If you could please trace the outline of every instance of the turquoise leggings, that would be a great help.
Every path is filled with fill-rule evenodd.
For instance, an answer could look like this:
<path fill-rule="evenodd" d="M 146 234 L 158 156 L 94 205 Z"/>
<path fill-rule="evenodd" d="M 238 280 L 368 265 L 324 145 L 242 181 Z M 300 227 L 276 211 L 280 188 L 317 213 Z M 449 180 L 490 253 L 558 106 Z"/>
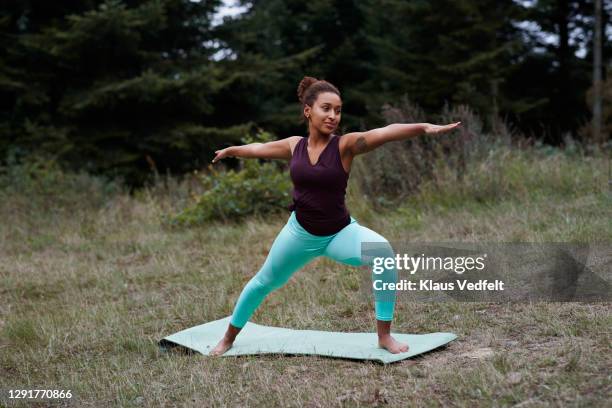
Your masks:
<path fill-rule="evenodd" d="M 394 257 L 393 250 L 387 240 L 377 233 L 361 225 L 351 216 L 351 223 L 335 234 L 327 236 L 319 236 L 311 234 L 302 227 L 297 220 L 293 210 L 288 221 L 276 238 L 262 267 L 244 287 L 237 301 L 230 321 L 233 326 L 241 328 L 245 325 L 257 308 L 269 293 L 283 286 L 296 271 L 314 259 L 320 256 L 325 256 L 347 265 L 355 266 L 372 265 L 374 256 L 362 256 L 362 242 L 375 243 L 375 252 L 366 252 L 372 255 L 386 257 Z M 374 291 L 376 319 L 384 321 L 392 321 L 395 303 L 395 292 L 387 289 Z M 397 282 L 397 272 L 394 266 L 381 272 L 379 267 L 376 274 L 372 271 L 371 277 L 386 282 Z"/>

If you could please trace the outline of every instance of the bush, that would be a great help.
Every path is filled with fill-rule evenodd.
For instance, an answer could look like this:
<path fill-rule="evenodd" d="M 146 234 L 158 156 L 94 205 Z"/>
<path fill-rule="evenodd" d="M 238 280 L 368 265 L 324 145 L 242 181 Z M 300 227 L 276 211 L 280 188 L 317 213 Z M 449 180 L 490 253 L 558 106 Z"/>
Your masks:
<path fill-rule="evenodd" d="M 442 184 L 451 179 L 452 183 L 463 184 L 469 168 L 487 158 L 492 149 L 510 146 L 515 132 L 500 121 L 496 125 L 496 129 L 491 132 L 483 131 L 482 121 L 468 106 L 462 105 L 452 108 L 446 105 L 440 114 L 430 117 L 417 105 L 404 96 L 396 105 L 385 104 L 382 109 L 382 114 L 387 124 L 396 123 L 428 123 L 445 124 L 462 121 L 460 129 L 445 134 L 434 136 L 422 136 L 386 144 L 369 153 L 366 158 L 359 158 L 354 161 L 354 175 L 358 180 L 360 189 L 368 200 L 378 209 L 394 207 L 403 200 L 416 194 L 420 191 L 423 184 Z"/>
<path fill-rule="evenodd" d="M 91 175 L 85 172 L 72 172 L 66 171 L 52 158 L 37 155 L 21 157 L 18 151 L 12 149 L 4 160 L 5 164 L 0 166 L 0 199 L 4 201 L 11 199 L 25 202 L 31 210 L 52 208 L 70 211 L 76 207 L 98 208 L 103 205 L 112 197 L 122 191 L 122 184 L 120 180 L 110 180 L 105 177 Z M 17 198 L 23 196 L 23 201 Z"/>
<path fill-rule="evenodd" d="M 290 202 L 291 181 L 288 172 L 282 170 L 273 162 L 262 163 L 256 159 L 242 160 L 243 168 L 238 171 L 231 170 L 220 172 L 213 169 L 212 164 L 208 168 L 208 172 L 197 177 L 205 188 L 205 192 L 196 198 L 195 203 L 174 216 L 166 217 L 165 221 L 173 225 L 183 225 L 188 226 L 200 224 L 211 220 L 220 219 L 225 221 L 238 220 L 248 215 L 269 213 L 287 209 Z M 272 140 L 271 135 L 266 132 L 261 132 L 253 138 L 249 137 L 242 138 L 242 143 L 265 142 Z"/>
<path fill-rule="evenodd" d="M 424 183 L 420 192 L 405 202 L 424 207 L 449 208 L 460 205 L 469 200 L 484 204 L 491 204 L 509 200 L 515 200 L 520 203 L 528 202 L 540 197 L 561 197 L 565 199 L 571 199 L 591 194 L 605 193 L 606 172 L 598 163 L 604 163 L 602 157 L 584 158 L 568 155 L 564 150 L 551 151 L 547 149 L 539 151 L 535 148 L 525 149 L 508 149 L 498 148 L 491 150 L 489 158 L 476 163 L 467 170 L 462 183 L 456 183 L 451 175 L 441 176 L 438 180 Z"/>

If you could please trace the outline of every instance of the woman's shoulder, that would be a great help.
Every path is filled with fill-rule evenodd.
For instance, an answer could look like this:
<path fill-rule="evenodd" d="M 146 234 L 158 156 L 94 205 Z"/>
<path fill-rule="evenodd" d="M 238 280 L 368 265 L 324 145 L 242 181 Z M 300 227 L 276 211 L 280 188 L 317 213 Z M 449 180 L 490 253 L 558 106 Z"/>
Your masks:
<path fill-rule="evenodd" d="M 288 137 L 290 148 L 292 156 L 296 146 L 297 146 L 298 143 L 304 139 L 304 137 L 300 136 L 292 136 Z"/>

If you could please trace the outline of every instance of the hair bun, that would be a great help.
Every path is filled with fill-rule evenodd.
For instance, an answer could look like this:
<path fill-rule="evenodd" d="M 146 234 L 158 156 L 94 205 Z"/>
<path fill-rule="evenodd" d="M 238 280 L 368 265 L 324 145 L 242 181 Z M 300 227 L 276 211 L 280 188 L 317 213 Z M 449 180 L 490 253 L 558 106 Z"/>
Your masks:
<path fill-rule="evenodd" d="M 309 86 L 318 81 L 315 77 L 305 76 L 301 81 L 298 86 L 297 90 L 297 94 L 298 98 L 301 103 L 304 103 L 304 95 Z"/>

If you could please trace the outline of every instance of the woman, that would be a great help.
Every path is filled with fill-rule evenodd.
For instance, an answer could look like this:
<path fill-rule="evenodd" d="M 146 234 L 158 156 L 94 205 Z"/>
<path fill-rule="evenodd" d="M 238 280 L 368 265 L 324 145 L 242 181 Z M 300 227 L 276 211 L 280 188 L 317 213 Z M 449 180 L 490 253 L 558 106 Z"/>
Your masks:
<path fill-rule="evenodd" d="M 303 108 L 303 114 L 308 123 L 309 133 L 308 137 L 293 136 L 277 141 L 228 147 L 217 151 L 213 163 L 226 157 L 285 159 L 290 161 L 290 175 L 294 185 L 292 211 L 287 223 L 276 238 L 262 267 L 245 286 L 237 301 L 226 333 L 209 355 L 221 355 L 231 347 L 237 335 L 266 296 L 274 290 L 279 288 L 298 270 L 316 257 L 325 256 L 342 263 L 354 266 L 369 264 L 365 262 L 361 252 L 361 242 L 382 243 L 380 255 L 393 257 L 393 251 L 387 240 L 375 232 L 359 224 L 349 213 L 345 205 L 345 193 L 352 161 L 355 156 L 372 150 L 387 142 L 406 139 L 424 134 L 435 134 L 449 131 L 461 123 L 439 126 L 426 123 L 412 124 L 394 124 L 364 132 L 357 132 L 341 135 L 333 133 L 340 123 L 342 104 L 339 90 L 329 82 L 305 76 L 298 86 L 298 96 Z M 394 296 L 377 296 L 375 302 L 378 338 L 378 345 L 392 353 L 406 352 L 409 346 L 396 340 L 389 334 L 395 303 Z M 394 268 L 384 273 L 386 281 L 394 281 L 397 272 Z"/>

